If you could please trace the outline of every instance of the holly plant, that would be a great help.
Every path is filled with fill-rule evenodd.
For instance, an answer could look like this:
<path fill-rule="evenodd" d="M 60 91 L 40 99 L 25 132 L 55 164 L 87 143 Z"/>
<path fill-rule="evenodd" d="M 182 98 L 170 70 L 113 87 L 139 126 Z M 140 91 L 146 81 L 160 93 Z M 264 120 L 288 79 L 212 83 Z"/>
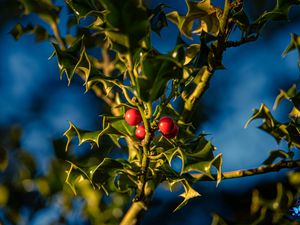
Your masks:
<path fill-rule="evenodd" d="M 251 120 L 260 118 L 264 121 L 260 128 L 274 136 L 277 141 L 287 141 L 290 148 L 288 152 L 282 151 L 272 152 L 269 159 L 265 161 L 266 165 L 253 169 L 222 172 L 222 153 L 215 154 L 216 148 L 203 132 L 196 132 L 197 128 L 192 122 L 199 101 L 209 86 L 210 80 L 216 71 L 224 69 L 223 56 L 225 51 L 256 40 L 267 23 L 271 21 L 287 20 L 290 8 L 295 5 L 300 5 L 300 0 L 277 0 L 274 8 L 264 12 L 252 22 L 244 9 L 244 0 L 225 0 L 223 8 L 216 7 L 210 0 L 195 1 L 186 0 L 187 12 L 183 14 L 173 9 L 172 5 L 160 4 L 152 8 L 141 0 L 69 0 L 57 5 L 50 0 L 19 0 L 25 16 L 36 14 L 44 22 L 37 24 L 17 24 L 10 32 L 17 39 L 27 32 L 35 35 L 37 41 L 49 41 L 53 47 L 53 53 L 49 58 L 56 58 L 61 78 L 66 77 L 70 86 L 75 76 L 81 77 L 86 92 L 92 91 L 105 105 L 103 112 L 99 112 L 101 120 L 97 130 L 87 130 L 70 122 L 69 127 L 64 134 L 67 139 L 65 152 L 74 147 L 72 140 L 77 138 L 79 145 L 87 142 L 91 144 L 91 151 L 108 152 L 97 159 L 80 161 L 76 160 L 66 160 L 70 167 L 66 172 L 66 182 L 76 195 L 80 182 L 88 181 L 95 192 L 101 192 L 110 195 L 116 192 L 124 193 L 131 198 L 131 205 L 121 220 L 121 225 L 133 225 L 139 222 L 142 212 L 147 210 L 153 193 L 157 186 L 163 183 L 171 189 L 179 185 L 183 186 L 182 201 L 173 211 L 180 210 L 190 199 L 201 195 L 193 187 L 194 182 L 215 181 L 217 185 L 224 179 L 246 176 L 275 171 L 284 168 L 292 168 L 300 165 L 300 161 L 292 160 L 293 154 L 291 148 L 300 148 L 299 123 L 299 94 L 294 86 L 286 92 L 282 90 L 277 103 L 283 99 L 291 100 L 295 105 L 290 122 L 283 124 L 275 120 L 265 105 L 255 111 Z M 179 32 L 173 35 L 177 41 L 170 53 L 162 53 L 153 46 L 151 35 L 161 35 L 161 30 L 170 23 L 175 24 Z M 68 11 L 66 27 L 63 35 L 59 28 L 61 12 L 63 8 Z M 294 34 L 286 53 L 294 49 L 300 49 L 299 35 Z M 240 34 L 240 40 L 231 41 L 232 32 Z M 174 158 L 180 159 L 180 168 L 174 166 Z M 277 163 L 273 163 L 279 156 L 282 160 Z"/>

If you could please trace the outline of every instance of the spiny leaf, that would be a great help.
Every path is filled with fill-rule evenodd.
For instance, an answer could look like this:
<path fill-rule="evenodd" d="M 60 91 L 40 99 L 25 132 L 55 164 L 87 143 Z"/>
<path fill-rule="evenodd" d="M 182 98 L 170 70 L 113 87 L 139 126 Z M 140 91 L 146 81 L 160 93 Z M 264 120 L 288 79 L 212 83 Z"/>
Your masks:
<path fill-rule="evenodd" d="M 203 0 L 199 2 L 189 1 L 191 0 L 186 0 L 187 8 L 188 6 L 188 11 L 185 17 L 180 16 L 177 12 L 173 12 L 167 15 L 169 20 L 177 25 L 181 33 L 185 35 L 190 38 L 192 38 L 192 33 L 200 33 L 204 31 L 213 35 L 213 36 L 217 36 L 219 32 L 219 21 L 218 16 L 221 12 L 219 8 L 214 7 L 209 0 Z M 201 25 L 193 31 L 193 25 L 195 20 L 199 20 Z"/>
<path fill-rule="evenodd" d="M 268 157 L 268 158 L 262 163 L 266 165 L 271 164 L 278 158 L 281 158 L 283 160 L 288 158 L 291 159 L 293 155 L 293 153 L 291 152 L 286 152 L 282 150 L 274 150 L 272 151 L 271 151 Z"/>
<path fill-rule="evenodd" d="M 248 31 L 247 30 L 249 26 L 249 21 L 248 17 L 245 12 L 243 8 L 242 7 L 239 11 L 234 13 L 232 17 L 234 21 L 240 29 L 240 30 L 244 31 Z"/>
<path fill-rule="evenodd" d="M 287 20 L 290 8 L 294 5 L 300 5 L 300 1 L 298 0 L 277 0 L 276 5 L 273 10 L 264 12 L 255 22 L 250 25 L 248 33 L 259 33 L 260 31 L 266 23 L 270 21 Z"/>
<path fill-rule="evenodd" d="M 180 196 L 184 198 L 184 200 L 177 206 L 173 212 L 174 212 L 180 209 L 187 204 L 190 199 L 193 198 L 201 196 L 196 190 L 192 188 L 190 184 L 185 180 L 184 180 L 180 183 L 182 183 L 185 190 L 185 192 L 180 195 Z"/>
<path fill-rule="evenodd" d="M 300 36 L 294 33 L 292 33 L 291 36 L 291 41 L 289 45 L 284 51 L 282 54 L 283 58 L 284 57 L 291 51 L 295 49 L 299 50 L 298 51 L 299 58 L 298 63 L 298 67 L 300 67 Z"/>
<path fill-rule="evenodd" d="M 60 8 L 54 5 L 51 0 L 18 0 L 24 5 L 25 9 L 25 12 L 23 12 L 27 15 L 31 13 L 36 13 L 39 17 L 52 26 L 57 23 L 59 18 Z"/>
<path fill-rule="evenodd" d="M 129 52 L 134 53 L 135 50 L 145 45 L 147 36 L 150 30 L 150 24 L 148 18 L 146 9 L 143 5 L 143 2 L 140 0 L 101 0 L 100 2 L 106 11 L 104 17 L 106 24 L 104 31 L 108 39 L 112 45 L 112 49 L 122 54 L 126 54 Z"/>
<path fill-rule="evenodd" d="M 244 127 L 246 128 L 250 123 L 252 121 L 256 119 L 262 119 L 266 120 L 266 123 L 273 127 L 275 126 L 274 119 L 268 108 L 263 104 L 261 104 L 261 106 L 259 110 L 255 109 L 252 116 L 246 123 Z"/>
<path fill-rule="evenodd" d="M 79 145 L 80 145 L 85 142 L 88 141 L 95 144 L 99 147 L 99 141 L 101 136 L 112 131 L 110 124 L 107 125 L 103 130 L 99 131 L 95 131 L 93 132 L 80 129 L 76 127 L 73 123 L 69 122 L 70 125 L 69 128 L 63 135 L 67 137 L 66 152 L 69 148 L 69 145 L 71 141 L 74 137 L 78 137 Z"/>
<path fill-rule="evenodd" d="M 148 102 L 152 102 L 157 99 L 163 94 L 166 87 L 168 80 L 176 78 L 181 78 L 182 74 L 182 69 L 179 62 L 177 62 L 174 58 L 167 56 L 164 57 L 160 56 L 152 56 L 147 54 L 141 59 L 142 69 L 142 74 L 138 78 L 138 87 L 137 91 L 142 100 Z"/>
<path fill-rule="evenodd" d="M 290 100 L 296 95 L 297 91 L 296 85 L 294 83 L 287 91 L 281 90 L 280 91 L 279 95 L 277 96 L 273 106 L 274 111 L 278 106 L 283 99 Z"/>
<path fill-rule="evenodd" d="M 81 181 L 85 179 L 88 179 L 91 184 L 92 185 L 93 185 L 92 181 L 89 177 L 88 175 L 84 170 L 77 166 L 73 163 L 68 161 L 69 164 L 70 162 L 70 167 L 68 171 L 66 171 L 67 175 L 66 180 L 65 182 L 69 185 L 74 194 L 77 195 L 76 188 L 76 184 Z"/>
<path fill-rule="evenodd" d="M 97 16 L 101 15 L 101 11 L 103 11 L 103 8 L 99 2 L 100 1 L 94 0 L 66 0 L 66 2 L 69 6 L 74 12 L 77 17 L 78 21 L 82 18 L 85 18 L 90 15 L 97 15 Z"/>
<path fill-rule="evenodd" d="M 66 183 L 71 187 L 72 191 L 76 194 L 76 184 L 81 181 L 85 179 L 89 181 L 94 188 L 102 189 L 107 195 L 114 191 L 119 191 L 126 192 L 130 191 L 130 189 L 135 187 L 135 183 L 129 179 L 125 179 L 128 178 L 128 174 L 126 173 L 126 169 L 132 169 L 132 166 L 125 160 L 120 159 L 116 160 L 109 158 L 104 158 L 99 164 L 94 166 L 88 167 L 81 167 L 71 162 L 68 162 L 71 164 L 70 168 L 67 172 L 67 176 Z M 123 186 L 118 185 L 119 179 L 128 182 L 123 184 Z"/>

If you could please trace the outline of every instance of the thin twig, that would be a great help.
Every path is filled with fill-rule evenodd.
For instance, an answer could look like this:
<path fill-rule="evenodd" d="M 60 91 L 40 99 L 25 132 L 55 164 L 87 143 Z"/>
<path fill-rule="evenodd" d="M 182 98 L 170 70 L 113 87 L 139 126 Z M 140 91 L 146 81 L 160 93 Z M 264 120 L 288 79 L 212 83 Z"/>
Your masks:
<path fill-rule="evenodd" d="M 243 38 L 238 41 L 229 41 L 225 42 L 225 47 L 228 48 L 233 47 L 237 47 L 246 43 L 252 42 L 257 40 L 258 39 L 258 35 L 254 35 L 256 36 L 251 36 L 244 38 Z"/>
<path fill-rule="evenodd" d="M 240 170 L 230 171 L 222 173 L 222 179 L 230 179 L 243 177 L 250 176 L 267 173 L 272 172 L 277 172 L 282 169 L 289 168 L 295 168 L 299 167 L 300 169 L 300 158 L 299 160 L 283 161 L 275 164 L 271 164 L 262 166 L 255 168 L 243 170 Z M 203 174 L 193 174 L 192 176 L 198 180 L 201 181 L 212 181 L 212 179 Z M 217 180 L 217 174 L 213 174 L 212 177 Z"/>

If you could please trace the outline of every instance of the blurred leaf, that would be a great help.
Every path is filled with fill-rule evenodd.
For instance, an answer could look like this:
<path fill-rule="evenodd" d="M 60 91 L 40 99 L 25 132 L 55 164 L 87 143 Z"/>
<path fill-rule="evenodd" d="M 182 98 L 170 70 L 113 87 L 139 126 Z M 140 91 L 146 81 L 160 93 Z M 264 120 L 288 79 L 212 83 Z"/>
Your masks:
<path fill-rule="evenodd" d="M 280 91 L 279 95 L 277 96 L 275 101 L 274 104 L 273 108 L 274 110 L 277 109 L 278 106 L 283 99 L 290 100 L 296 95 L 297 91 L 296 85 L 294 83 L 287 91 L 281 90 Z"/>
<path fill-rule="evenodd" d="M 214 35 L 212 36 L 217 36 L 219 32 L 219 20 L 217 16 L 218 13 L 220 13 L 219 9 L 215 7 L 211 4 L 210 0 L 203 0 L 199 2 L 189 1 L 191 0 L 186 0 L 187 8 L 188 6 L 188 11 L 182 26 L 182 33 L 186 35 L 187 37 L 191 38 L 192 33 L 200 33 L 203 31 L 207 33 Z M 194 22 L 196 19 L 200 21 L 200 26 L 193 31 L 192 30 Z"/>
<path fill-rule="evenodd" d="M 46 40 L 49 38 L 49 35 L 47 31 L 42 27 L 38 25 L 35 25 L 34 27 L 30 24 L 23 26 L 20 24 L 16 24 L 14 28 L 10 31 L 10 34 L 17 40 L 18 40 L 25 34 L 29 33 L 33 33 L 35 36 L 36 43 L 41 41 Z"/>
<path fill-rule="evenodd" d="M 79 20 L 82 18 L 84 18 L 90 15 L 96 14 L 97 16 L 101 15 L 101 12 L 103 9 L 100 4 L 99 1 L 95 0 L 66 0 L 66 2 L 69 6 L 74 12 L 74 13 L 77 17 L 78 21 Z"/>
<path fill-rule="evenodd" d="M 299 189 L 300 187 L 300 172 L 289 172 L 288 174 L 288 178 L 290 183 L 295 186 Z"/>
<path fill-rule="evenodd" d="M 212 214 L 213 219 L 212 217 L 212 221 L 211 225 L 227 225 L 227 224 L 223 218 L 217 214 L 215 213 Z"/>
<path fill-rule="evenodd" d="M 290 99 L 292 100 L 292 101 L 295 107 L 299 110 L 300 110 L 300 93 L 298 93 Z"/>
<path fill-rule="evenodd" d="M 182 30 L 185 19 L 185 16 L 181 16 L 177 11 L 172 11 L 174 12 L 171 12 L 166 15 L 168 20 L 169 20 L 176 25 L 181 33 L 183 32 Z M 192 23 L 184 25 L 188 27 L 184 28 L 187 30 L 192 30 L 192 28 L 193 24 Z"/>
<path fill-rule="evenodd" d="M 106 116 L 104 117 L 103 118 L 103 127 L 108 127 L 109 125 L 112 129 L 113 127 L 113 131 L 110 131 L 110 134 L 117 134 L 123 136 L 127 136 L 131 137 L 133 136 L 135 132 L 135 128 L 134 126 L 130 126 L 124 119 L 123 116 L 116 117 L 110 116 Z"/>
<path fill-rule="evenodd" d="M 181 78 L 182 74 L 182 69 L 179 63 L 174 59 L 168 56 L 151 56 L 148 54 L 142 58 L 142 75 L 138 77 L 138 93 L 143 101 L 152 102 L 159 98 L 164 93 L 168 80 L 176 78 Z"/>
<path fill-rule="evenodd" d="M 266 122 L 270 127 L 274 127 L 275 126 L 274 119 L 269 110 L 264 104 L 261 104 L 261 106 L 259 110 L 255 109 L 252 116 L 246 123 L 244 127 L 246 128 L 253 120 L 258 119 L 264 119 Z"/>
<path fill-rule="evenodd" d="M 197 53 L 191 60 L 187 65 L 187 66 L 191 66 L 196 68 L 200 68 L 206 65 L 208 65 L 208 57 L 210 52 L 210 48 L 204 43 L 203 42 L 200 46 L 200 50 Z"/>
<path fill-rule="evenodd" d="M 4 148 L 0 147 L 0 172 L 2 172 L 7 168 L 8 164 L 8 153 Z"/>
<path fill-rule="evenodd" d="M 0 184 L 0 207 L 4 207 L 6 206 L 9 199 L 9 194 L 10 194 L 8 189 L 4 185 Z"/>
<path fill-rule="evenodd" d="M 27 15 L 31 13 L 36 13 L 39 17 L 52 26 L 58 22 L 59 18 L 60 8 L 54 5 L 51 0 L 18 0 L 24 5 L 25 9 L 25 12 L 23 12 Z"/>
<path fill-rule="evenodd" d="M 248 17 L 245 12 L 243 8 L 241 8 L 240 11 L 234 13 L 232 17 L 232 18 L 237 25 L 240 29 L 240 30 L 245 31 L 247 30 L 249 25 L 249 21 Z"/>
<path fill-rule="evenodd" d="M 299 50 L 298 51 L 299 56 L 298 67 L 300 67 L 300 36 L 294 33 L 292 33 L 291 36 L 291 41 L 289 45 L 284 51 L 282 54 L 283 58 L 284 57 L 291 51 L 295 49 Z"/>
<path fill-rule="evenodd" d="M 267 22 L 272 21 L 284 20 L 288 20 L 288 16 L 290 8 L 294 5 L 300 5 L 300 1 L 298 0 L 277 0 L 275 8 L 273 10 L 264 12 L 261 16 L 250 25 L 249 29 L 249 33 L 259 33 L 260 31 Z"/>
<path fill-rule="evenodd" d="M 273 150 L 272 152 L 271 150 L 269 157 L 262 163 L 265 165 L 271 164 L 278 158 L 284 159 L 283 160 L 288 158 L 291 159 L 293 155 L 293 153 L 291 152 L 286 152 L 282 150 Z"/>

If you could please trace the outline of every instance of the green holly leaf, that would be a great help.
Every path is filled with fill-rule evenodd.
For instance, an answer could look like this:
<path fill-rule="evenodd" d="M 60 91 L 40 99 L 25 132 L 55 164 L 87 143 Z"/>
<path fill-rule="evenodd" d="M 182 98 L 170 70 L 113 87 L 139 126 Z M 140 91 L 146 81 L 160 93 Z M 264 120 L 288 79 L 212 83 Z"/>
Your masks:
<path fill-rule="evenodd" d="M 190 38 L 192 38 L 192 33 L 200 34 L 203 31 L 210 34 L 214 36 L 217 36 L 219 32 L 220 25 L 219 21 L 218 16 L 221 13 L 219 9 L 211 4 L 210 0 L 203 0 L 199 2 L 189 1 L 191 0 L 186 0 L 187 8 L 188 6 L 188 11 L 182 22 L 182 17 L 173 13 L 173 17 L 174 19 L 170 21 L 173 22 L 177 22 L 179 30 L 185 35 Z M 199 27 L 194 30 L 193 31 L 193 27 L 195 20 L 200 20 Z"/>
<path fill-rule="evenodd" d="M 222 177 L 221 175 L 222 169 L 222 154 L 220 154 L 215 157 L 213 152 L 215 148 L 210 141 L 207 141 L 204 137 L 200 137 L 194 140 L 193 140 L 186 144 L 184 148 L 185 148 L 183 162 L 182 162 L 184 166 L 183 165 L 182 173 L 191 172 L 200 172 L 204 174 L 212 179 L 214 179 L 211 174 L 212 167 L 214 166 L 217 170 L 217 186 L 220 182 Z"/>
<path fill-rule="evenodd" d="M 143 4 L 142 0 L 125 0 L 121 1 L 117 0 L 101 0 L 100 2 L 106 11 L 104 15 L 105 27 L 104 32 L 112 46 L 112 49 L 122 54 L 126 54 L 130 52 L 132 54 L 139 48 L 145 46 L 146 40 L 149 34 L 150 30 L 150 23 L 147 15 L 147 11 Z"/>
<path fill-rule="evenodd" d="M 55 24 L 57 24 L 59 19 L 60 8 L 54 5 L 51 0 L 19 0 L 23 5 L 25 9 L 25 12 L 23 12 L 27 15 L 31 13 L 36 13 L 39 17 L 52 26 Z"/>
<path fill-rule="evenodd" d="M 283 99 L 290 100 L 294 97 L 295 97 L 297 93 L 297 89 L 295 84 L 293 84 L 287 91 L 281 90 L 280 91 L 279 95 L 277 96 L 273 106 L 274 111 L 276 109 L 277 109 L 278 106 Z"/>
<path fill-rule="evenodd" d="M 142 100 L 146 102 L 152 102 L 161 97 L 165 90 L 167 83 L 170 79 L 181 78 L 182 74 L 182 69 L 180 63 L 173 58 L 168 56 L 152 56 L 148 54 L 143 57 L 141 61 L 142 67 L 142 74 L 137 78 L 138 83 L 137 88 L 138 93 Z"/>
<path fill-rule="evenodd" d="M 282 54 L 283 58 L 284 57 L 291 51 L 295 49 L 299 50 L 298 51 L 299 56 L 298 67 L 300 67 L 300 36 L 294 33 L 292 33 L 291 36 L 291 41 L 289 45 L 284 51 Z"/>
<path fill-rule="evenodd" d="M 248 33 L 256 33 L 260 32 L 260 31 L 267 22 L 271 21 L 288 20 L 288 16 L 290 8 L 294 5 L 300 5 L 300 1 L 298 0 L 277 0 L 276 5 L 273 10 L 264 12 L 255 22 L 250 25 Z"/>
<path fill-rule="evenodd" d="M 80 129 L 76 127 L 73 123 L 69 122 L 70 125 L 68 129 L 63 135 L 67 137 L 66 152 L 69 148 L 69 145 L 71 141 L 74 137 L 78 137 L 79 145 L 87 141 L 93 144 L 96 144 L 99 148 L 99 143 L 101 136 L 102 136 L 107 133 L 114 131 L 110 125 L 109 123 L 103 130 L 99 131 L 89 131 Z"/>
<path fill-rule="evenodd" d="M 287 141 L 290 148 L 294 146 L 300 149 L 300 132 L 299 125 L 296 124 L 292 121 L 285 126 L 285 131 L 284 129 L 286 135 L 284 137 L 286 141 Z"/>
<path fill-rule="evenodd" d="M 185 180 L 184 180 L 180 183 L 182 183 L 185 190 L 184 193 L 183 193 L 179 195 L 185 199 L 177 206 L 173 212 L 174 212 L 180 209 L 187 204 L 190 199 L 201 196 L 196 190 L 192 188 L 190 184 Z"/>
<path fill-rule="evenodd" d="M 16 24 L 14 28 L 10 31 L 10 34 L 17 40 L 18 40 L 25 34 L 29 34 L 31 33 L 35 35 L 35 41 L 38 42 L 49 39 L 49 35 L 47 31 L 42 27 L 38 25 L 33 26 L 30 24 L 23 26 L 20 24 Z"/>
<path fill-rule="evenodd" d="M 68 161 L 67 161 L 70 165 L 70 166 L 69 170 L 66 171 L 67 175 L 65 182 L 67 183 L 75 195 L 77 195 L 76 186 L 77 184 L 83 180 L 87 179 L 91 183 L 92 187 L 93 185 L 92 181 L 87 173 L 82 169 L 73 163 Z"/>
<path fill-rule="evenodd" d="M 110 116 L 107 116 L 103 117 L 103 127 L 105 127 L 110 126 L 114 130 L 109 133 L 111 134 L 117 134 L 123 136 L 127 136 L 131 137 L 134 136 L 135 131 L 135 127 L 128 124 L 127 123 L 124 119 L 123 116 L 116 117 Z"/>
<path fill-rule="evenodd" d="M 90 168 L 89 169 L 89 174 L 90 178 L 94 184 L 99 188 L 97 189 L 102 189 L 108 194 L 114 190 L 115 188 L 114 181 L 118 173 L 121 172 L 124 167 L 124 161 L 115 160 L 110 158 L 104 158 L 102 162 L 97 165 Z"/>
<path fill-rule="evenodd" d="M 77 69 L 84 73 L 85 77 L 86 82 L 87 81 L 89 77 L 91 69 L 91 64 L 83 44 L 83 38 L 76 40 L 70 47 L 65 50 L 62 50 L 57 44 L 53 43 L 52 44 L 55 50 L 54 54 L 56 55 L 60 72 L 60 76 L 61 80 L 62 78 L 63 73 L 65 73 L 67 77 L 69 85 Z"/>
<path fill-rule="evenodd" d="M 264 120 L 269 127 L 275 127 L 275 122 L 273 117 L 268 108 L 263 104 L 261 104 L 261 106 L 259 110 L 255 109 L 254 110 L 252 117 L 247 121 L 244 127 L 246 128 L 253 120 L 258 119 L 264 119 Z"/>
<path fill-rule="evenodd" d="M 98 16 L 102 14 L 101 11 L 103 11 L 103 8 L 99 1 L 95 0 L 66 0 L 66 2 L 70 8 L 74 11 L 74 13 L 79 21 L 80 19 L 85 18 L 90 15 L 96 15 Z"/>
<path fill-rule="evenodd" d="M 265 165 L 272 164 L 276 159 L 281 158 L 283 160 L 288 159 L 292 159 L 293 155 L 293 152 L 286 152 L 282 150 L 274 150 L 272 151 L 271 151 L 268 157 L 263 163 Z"/>
<path fill-rule="evenodd" d="M 83 180 L 88 180 L 94 188 L 102 189 L 107 195 L 112 192 L 118 191 L 125 192 L 131 191 L 132 189 L 136 187 L 134 181 L 135 177 L 129 178 L 128 170 L 132 170 L 132 166 L 125 160 L 120 159 L 116 160 L 109 158 L 104 158 L 100 163 L 94 166 L 85 167 L 81 167 L 71 162 L 68 162 L 71 164 L 70 168 L 67 172 L 67 176 L 66 183 L 71 187 L 72 191 L 76 194 L 76 185 Z M 121 186 L 117 183 L 121 183 L 120 179 L 122 179 L 122 186 Z"/>
<path fill-rule="evenodd" d="M 242 31 L 247 31 L 247 30 L 249 26 L 249 19 L 245 12 L 243 8 L 242 7 L 239 11 L 234 13 L 232 17 L 232 18 L 236 24 L 240 29 Z"/>

